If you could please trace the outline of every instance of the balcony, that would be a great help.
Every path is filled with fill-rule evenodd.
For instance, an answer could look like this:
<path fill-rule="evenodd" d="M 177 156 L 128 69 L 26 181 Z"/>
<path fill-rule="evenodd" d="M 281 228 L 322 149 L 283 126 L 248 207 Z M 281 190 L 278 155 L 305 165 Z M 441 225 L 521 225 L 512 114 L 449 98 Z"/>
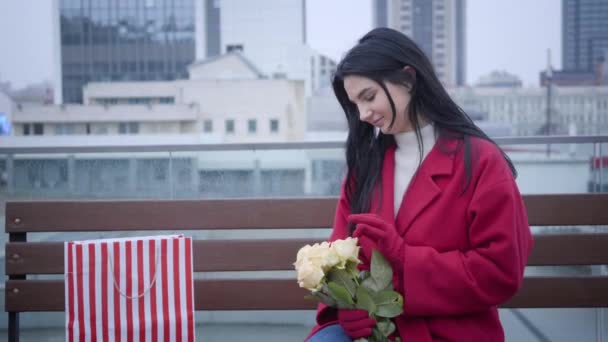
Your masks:
<path fill-rule="evenodd" d="M 115 138 L 88 142 L 80 138 L 53 140 L 38 138 L 8 140 L 0 146 L 0 211 L 3 217 L 5 201 L 57 199 L 86 200 L 109 199 L 172 199 L 336 196 L 345 173 L 343 141 L 327 141 L 291 143 L 213 144 L 175 140 L 161 145 L 147 139 L 130 137 L 121 142 Z M 536 137 L 496 139 L 512 159 L 519 173 L 518 182 L 522 194 L 607 192 L 608 168 L 608 136 L 583 137 Z M 606 309 L 511 310 L 502 308 L 501 314 L 508 341 L 537 340 L 566 341 L 574 339 L 599 341 L 608 334 Z M 196 322 L 203 323 L 206 337 L 223 336 L 228 333 L 247 335 L 260 330 L 268 331 L 268 340 L 301 340 L 313 323 L 314 312 L 294 312 L 278 315 L 272 312 L 243 313 L 198 312 Z M 327 229 L 289 230 L 279 232 L 266 230 L 246 231 L 212 231 L 190 232 L 198 239 L 226 239 L 246 237 L 266 238 L 289 237 L 324 238 L 330 233 Z M 60 340 L 63 336 L 63 313 L 22 314 L 23 336 L 53 336 Z M 32 234 L 31 241 L 55 241 L 115 236 L 120 234 L 38 234 Z M 607 274 L 605 266 L 598 267 L 530 268 L 526 272 Z M 555 229 L 569 229 L 574 232 L 586 230 L 578 227 L 532 227 L 536 234 L 550 233 Z M 0 252 L 0 268 L 4 267 L 4 248 Z"/>

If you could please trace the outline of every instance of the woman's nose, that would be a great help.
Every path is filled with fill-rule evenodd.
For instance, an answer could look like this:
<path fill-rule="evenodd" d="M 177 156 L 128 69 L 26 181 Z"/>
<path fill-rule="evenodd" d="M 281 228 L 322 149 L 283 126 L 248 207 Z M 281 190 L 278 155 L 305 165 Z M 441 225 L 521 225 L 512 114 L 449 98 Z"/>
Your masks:
<path fill-rule="evenodd" d="M 360 110 L 360 120 L 363 121 L 367 121 L 371 118 L 372 114 L 372 111 L 370 110 Z"/>

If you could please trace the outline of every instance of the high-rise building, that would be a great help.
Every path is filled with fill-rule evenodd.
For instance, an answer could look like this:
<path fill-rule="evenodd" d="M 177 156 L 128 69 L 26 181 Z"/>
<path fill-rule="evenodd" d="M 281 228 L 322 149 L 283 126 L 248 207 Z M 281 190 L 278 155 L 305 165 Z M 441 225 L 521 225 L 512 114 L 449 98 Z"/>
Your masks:
<path fill-rule="evenodd" d="M 549 78 L 546 71 L 540 71 L 540 85 L 545 86 L 550 83 L 559 86 L 598 86 L 608 84 L 608 74 L 606 66 L 608 65 L 608 0 L 562 0 L 562 70 L 552 70 Z"/>
<path fill-rule="evenodd" d="M 304 80 L 306 84 L 305 89 L 308 96 L 318 88 L 328 84 L 332 66 L 335 67 L 335 63 L 325 56 L 320 55 L 307 45 L 306 34 L 306 0 L 196 0 L 196 59 L 201 60 L 238 50 L 251 61 L 267 78 L 283 78 Z"/>
<path fill-rule="evenodd" d="M 187 78 L 187 66 L 195 60 L 195 41 L 194 0 L 142 0 L 98 1 L 56 0 L 58 4 L 60 50 L 61 90 L 64 103 L 82 103 L 82 88 L 87 82 L 102 81 L 124 81 L 169 80 Z"/>
<path fill-rule="evenodd" d="M 588 72 L 594 72 L 597 65 L 608 58 L 608 1 L 604 0 L 562 0 L 562 61 L 564 70 L 572 70 Z"/>
<path fill-rule="evenodd" d="M 466 81 L 466 41 L 465 37 L 466 19 L 466 0 L 373 0 L 373 21 L 375 27 L 389 27 L 400 31 L 412 38 L 432 61 L 439 78 L 446 86 L 463 86 Z"/>
<path fill-rule="evenodd" d="M 257 65 L 264 68 L 254 56 L 260 54 L 266 57 L 276 52 L 285 53 L 284 51 L 295 45 L 301 45 L 306 44 L 306 0 L 301 0 L 196 0 L 196 23 L 202 23 L 197 34 L 197 61 L 236 50 L 243 52 Z"/>

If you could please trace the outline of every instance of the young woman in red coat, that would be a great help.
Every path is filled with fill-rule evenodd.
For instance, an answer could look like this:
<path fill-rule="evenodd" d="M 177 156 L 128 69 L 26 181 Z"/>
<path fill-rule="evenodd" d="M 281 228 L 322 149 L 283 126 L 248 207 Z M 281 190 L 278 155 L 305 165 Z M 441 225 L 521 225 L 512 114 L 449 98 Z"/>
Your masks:
<path fill-rule="evenodd" d="M 346 150 L 347 172 L 338 203 L 331 240 L 352 236 L 359 237 L 361 268 L 369 268 L 372 249 L 377 249 L 389 260 L 394 271 L 393 284 L 404 297 L 404 313 L 394 320 L 397 327 L 395 335 L 412 342 L 449 341 L 504 341 L 504 334 L 499 318 L 497 307 L 512 297 L 520 288 L 527 259 L 532 246 L 532 239 L 523 202 L 515 181 L 516 172 L 509 158 L 451 99 L 437 77 L 429 60 L 413 41 L 398 31 L 379 27 L 367 33 L 345 56 L 338 66 L 332 81 L 335 94 L 346 114 L 349 127 Z M 349 341 L 369 336 L 376 322 L 361 310 L 339 310 L 320 305 L 317 315 L 317 325 L 308 337 L 308 342 L 331 341 Z"/>

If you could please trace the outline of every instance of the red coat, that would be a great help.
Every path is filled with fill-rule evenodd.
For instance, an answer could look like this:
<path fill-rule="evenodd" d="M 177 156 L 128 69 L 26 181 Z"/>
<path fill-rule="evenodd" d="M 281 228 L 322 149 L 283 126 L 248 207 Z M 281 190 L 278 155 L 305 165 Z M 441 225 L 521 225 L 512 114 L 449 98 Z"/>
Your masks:
<path fill-rule="evenodd" d="M 425 159 L 409 186 L 397 215 L 394 215 L 394 185 L 395 147 L 386 152 L 382 172 L 382 202 L 377 191 L 370 211 L 393 223 L 405 242 L 403 273 L 394 276 L 395 288 L 403 292 L 405 313 L 395 319 L 399 334 L 404 341 L 418 342 L 439 341 L 504 341 L 504 335 L 496 307 L 511 298 L 518 290 L 522 282 L 524 269 L 533 243 L 522 198 L 509 168 L 498 148 L 486 140 L 471 137 L 473 160 L 472 178 L 468 190 L 461 195 L 466 175 L 462 147 L 453 155 L 446 154 L 439 147 L 450 150 L 458 146 L 458 141 L 437 142 Z M 337 207 L 331 241 L 349 236 L 347 217 L 350 213 L 350 206 L 342 189 Z M 321 304 L 317 314 L 317 324 L 312 333 L 327 325 L 336 323 L 336 311 Z M 370 246 L 362 246 L 361 255 L 371 255 Z"/>

